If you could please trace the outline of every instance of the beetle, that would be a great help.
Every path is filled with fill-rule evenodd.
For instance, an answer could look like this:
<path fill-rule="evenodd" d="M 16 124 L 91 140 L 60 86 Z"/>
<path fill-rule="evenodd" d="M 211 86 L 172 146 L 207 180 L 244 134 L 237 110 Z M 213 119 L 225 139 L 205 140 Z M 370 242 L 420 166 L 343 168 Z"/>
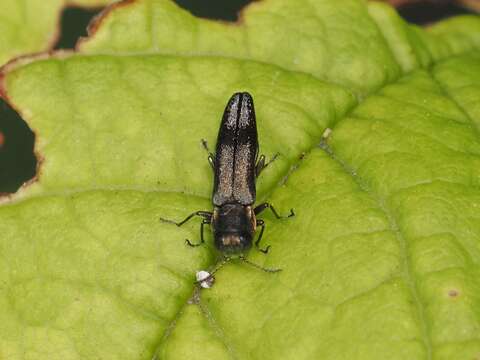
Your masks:
<path fill-rule="evenodd" d="M 204 225 L 210 224 L 216 249 L 227 258 L 231 255 L 239 255 L 242 260 L 266 271 L 278 271 L 281 269 L 265 269 L 246 260 L 242 255 L 251 248 L 256 230 L 258 226 L 262 228 L 254 245 L 262 252 L 267 254 L 271 246 L 262 249 L 259 245 L 265 229 L 265 222 L 255 217 L 266 209 L 270 209 L 277 219 L 287 218 L 295 215 L 292 208 L 288 216 L 280 216 L 270 203 L 264 202 L 253 208 L 256 198 L 256 180 L 262 171 L 275 159 L 276 155 L 267 163 L 264 155 L 259 156 L 259 147 L 253 98 L 248 92 L 239 92 L 232 95 L 226 106 L 219 129 L 215 154 L 211 153 L 205 140 L 201 141 L 208 154 L 208 160 L 214 172 L 214 179 L 212 199 L 213 211 L 197 211 L 186 217 L 183 221 L 177 222 L 161 218 L 161 220 L 181 226 L 197 215 L 202 218 L 200 229 L 200 243 L 193 243 L 186 239 L 186 243 L 190 246 L 198 246 L 204 243 Z"/>

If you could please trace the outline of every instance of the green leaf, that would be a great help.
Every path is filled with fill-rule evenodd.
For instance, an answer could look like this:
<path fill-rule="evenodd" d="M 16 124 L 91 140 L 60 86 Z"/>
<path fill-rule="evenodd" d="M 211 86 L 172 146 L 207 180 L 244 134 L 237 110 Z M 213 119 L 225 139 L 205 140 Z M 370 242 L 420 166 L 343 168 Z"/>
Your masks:
<path fill-rule="evenodd" d="M 45 6 L 44 2 L 32 1 L 4 0 L 0 4 L 0 66 L 12 58 L 23 54 L 37 52 L 45 49 L 53 42 L 56 37 L 55 31 L 58 14 L 63 4 L 62 0 L 49 1 L 49 5 Z"/>
<path fill-rule="evenodd" d="M 0 358 L 19 358 L 222 359 L 470 359 L 480 355 L 480 156 L 480 50 L 480 19 L 473 17 L 455 18 L 425 30 L 405 24 L 388 6 L 357 1 L 311 3 L 280 0 L 254 3 L 244 11 L 241 23 L 228 24 L 195 18 L 167 1 L 144 0 L 113 5 L 94 26 L 95 31 L 76 54 L 55 54 L 47 59 L 16 62 L 3 71 L 2 91 L 36 132 L 36 152 L 42 160 L 36 180 L 0 208 L 0 324 Z M 234 91 L 246 90 L 254 95 L 262 154 L 282 154 L 258 180 L 258 201 L 269 200 L 283 213 L 294 207 L 296 217 L 278 221 L 269 213 L 261 214 L 268 224 L 263 242 L 273 246 L 268 256 L 252 250 L 248 259 L 263 266 L 283 268 L 282 273 L 267 274 L 240 262 L 230 262 L 217 273 L 213 288 L 199 291 L 193 284 L 195 271 L 214 265 L 215 254 L 209 234 L 207 247 L 188 248 L 183 239 L 199 240 L 198 225 L 193 221 L 181 228 L 159 221 L 159 216 L 179 220 L 195 210 L 209 210 L 212 175 L 199 139 L 204 138 L 213 146 L 225 103 Z M 333 130 L 327 139 L 321 137 L 327 127 Z"/>
<path fill-rule="evenodd" d="M 34 53 L 47 50 L 53 47 L 58 36 L 59 28 L 59 17 L 63 8 L 70 5 L 79 6 L 100 6 L 114 2 L 111 0 L 76 0 L 72 1 L 64 0 L 51 0 L 47 1 L 25 0 L 21 1 L 17 0 L 2 0 L 0 3 L 0 66 L 15 57 Z"/>

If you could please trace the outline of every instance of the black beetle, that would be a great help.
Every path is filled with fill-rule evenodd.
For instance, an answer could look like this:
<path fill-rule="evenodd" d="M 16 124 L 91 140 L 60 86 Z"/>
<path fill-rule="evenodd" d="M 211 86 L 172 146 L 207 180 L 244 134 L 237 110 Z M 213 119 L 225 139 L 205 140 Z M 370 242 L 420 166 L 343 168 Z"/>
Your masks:
<path fill-rule="evenodd" d="M 258 248 L 265 228 L 264 221 L 255 217 L 269 207 L 277 219 L 290 217 L 294 215 L 293 208 L 288 216 L 283 217 L 278 214 L 273 206 L 266 202 L 252 208 L 256 198 L 256 179 L 269 163 L 265 163 L 265 155 L 258 156 L 259 148 L 255 114 L 252 96 L 246 92 L 233 94 L 228 102 L 224 112 L 218 135 L 215 155 L 209 151 L 206 141 L 201 141 L 208 153 L 208 160 L 214 172 L 214 182 L 212 200 L 214 207 L 213 212 L 205 211 L 198 211 L 191 214 L 179 223 L 163 219 L 162 220 L 181 226 L 195 216 L 203 217 L 200 229 L 200 243 L 192 244 L 187 238 L 186 243 L 191 246 L 197 246 L 204 243 L 204 224 L 210 224 L 214 237 L 215 247 L 224 255 L 240 255 L 241 259 L 266 271 L 277 271 L 280 269 L 266 269 L 251 263 L 244 258 L 242 254 L 250 249 L 257 226 L 263 227 L 255 243 L 256 247 L 264 253 L 268 252 L 270 245 L 264 249 Z M 270 162 L 276 159 L 275 155 Z"/>

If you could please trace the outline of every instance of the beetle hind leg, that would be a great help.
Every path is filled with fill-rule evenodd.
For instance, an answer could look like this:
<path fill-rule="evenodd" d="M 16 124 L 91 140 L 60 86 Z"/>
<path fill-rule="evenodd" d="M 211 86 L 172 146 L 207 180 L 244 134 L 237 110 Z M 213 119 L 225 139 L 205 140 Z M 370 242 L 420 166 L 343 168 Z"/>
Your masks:
<path fill-rule="evenodd" d="M 271 159 L 267 162 L 266 159 L 265 155 L 261 155 L 258 160 L 255 167 L 255 172 L 257 178 L 260 174 L 266 167 L 277 159 L 279 155 L 279 153 L 275 153 Z"/>
<path fill-rule="evenodd" d="M 208 154 L 208 161 L 213 170 L 215 170 L 215 157 L 214 155 L 209 149 L 207 141 L 205 139 L 201 139 L 201 141 L 202 145 L 207 152 Z"/>

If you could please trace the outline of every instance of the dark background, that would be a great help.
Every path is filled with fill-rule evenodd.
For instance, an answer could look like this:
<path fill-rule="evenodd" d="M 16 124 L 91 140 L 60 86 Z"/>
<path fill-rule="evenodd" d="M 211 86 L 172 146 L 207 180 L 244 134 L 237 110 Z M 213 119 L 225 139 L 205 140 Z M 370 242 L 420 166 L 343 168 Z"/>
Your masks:
<path fill-rule="evenodd" d="M 36 164 L 36 159 L 33 153 L 34 135 L 25 123 L 12 108 L 0 98 L 0 193 L 13 193 L 25 182 L 35 176 Z M 391 0 L 401 15 L 409 22 L 421 25 L 428 24 L 451 16 L 473 12 L 473 9 L 469 8 L 460 1 L 434 0 L 427 1 L 411 0 Z M 238 12 L 251 1 L 245 0 L 173 0 L 180 6 L 186 9 L 196 16 L 206 18 L 228 21 L 238 21 Z M 70 7 L 63 11 L 61 22 L 61 35 L 54 49 L 73 49 L 78 38 L 87 35 L 86 28 L 91 19 L 100 12 L 103 8 L 85 9 Z"/>

